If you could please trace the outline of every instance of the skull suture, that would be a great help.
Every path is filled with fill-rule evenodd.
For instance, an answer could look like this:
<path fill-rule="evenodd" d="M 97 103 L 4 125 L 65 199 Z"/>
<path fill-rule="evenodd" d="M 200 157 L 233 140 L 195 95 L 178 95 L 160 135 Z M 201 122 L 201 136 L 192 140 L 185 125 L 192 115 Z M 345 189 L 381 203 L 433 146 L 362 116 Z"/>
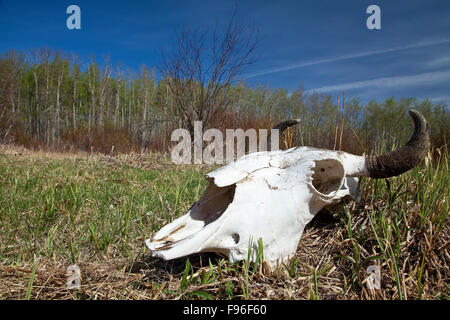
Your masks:
<path fill-rule="evenodd" d="M 385 155 L 370 157 L 358 156 L 339 151 L 324 150 L 307 147 L 298 147 L 283 151 L 259 152 L 246 155 L 231 163 L 208 174 L 209 185 L 200 199 L 190 208 L 189 212 L 168 224 L 146 241 L 146 245 L 152 252 L 153 256 L 168 260 L 200 252 L 216 252 L 227 256 L 232 263 L 249 257 L 249 240 L 252 239 L 250 257 L 253 262 L 256 258 L 257 239 L 262 239 L 264 260 L 272 267 L 291 258 L 296 252 L 302 233 L 307 223 L 325 206 L 337 203 L 344 197 L 349 195 L 355 197 L 359 177 L 385 178 L 401 174 L 417 165 L 426 155 L 430 147 L 430 130 L 424 117 L 418 111 L 409 111 L 415 123 L 414 134 L 406 146 Z"/>

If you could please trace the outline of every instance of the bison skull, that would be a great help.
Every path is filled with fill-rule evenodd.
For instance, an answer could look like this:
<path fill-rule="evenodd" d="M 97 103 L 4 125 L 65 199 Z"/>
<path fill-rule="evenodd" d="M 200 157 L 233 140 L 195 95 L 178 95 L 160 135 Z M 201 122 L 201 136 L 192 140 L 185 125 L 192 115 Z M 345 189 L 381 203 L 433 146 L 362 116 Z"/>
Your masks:
<path fill-rule="evenodd" d="M 337 203 L 345 196 L 356 197 L 358 177 L 386 178 L 400 174 L 414 167 L 424 158 L 430 147 L 429 127 L 425 119 L 418 111 L 409 111 L 415 123 L 414 134 L 406 146 L 387 154 L 373 157 L 358 156 L 343 152 L 317 149 L 309 147 L 298 147 L 283 151 L 259 152 L 246 155 L 236 161 L 208 174 L 209 185 L 199 200 L 193 204 L 188 212 L 163 228 L 146 241 L 146 245 L 152 252 L 153 256 L 168 260 L 199 252 L 216 252 L 224 255 L 233 262 L 245 259 L 249 256 L 253 262 L 256 258 L 257 239 L 262 239 L 264 260 L 272 267 L 291 258 L 295 253 L 305 226 L 325 206 Z"/>

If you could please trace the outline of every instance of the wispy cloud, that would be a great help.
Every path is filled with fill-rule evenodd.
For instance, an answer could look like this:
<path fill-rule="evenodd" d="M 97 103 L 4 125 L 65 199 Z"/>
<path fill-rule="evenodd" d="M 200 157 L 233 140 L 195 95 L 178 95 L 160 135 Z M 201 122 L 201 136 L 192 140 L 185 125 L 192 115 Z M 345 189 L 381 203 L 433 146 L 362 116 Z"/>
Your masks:
<path fill-rule="evenodd" d="M 450 63 L 450 56 L 444 56 L 435 59 L 428 62 L 427 65 L 431 67 L 439 67 L 445 65 L 449 65 Z"/>
<path fill-rule="evenodd" d="M 366 87 L 375 87 L 379 88 L 386 87 L 392 87 L 412 85 L 429 83 L 438 82 L 445 80 L 450 79 L 450 70 L 442 71 L 424 73 L 408 76 L 385 77 L 361 81 L 347 83 L 311 89 L 307 90 L 306 93 L 310 93 L 315 92 L 320 93 L 356 89 Z"/>
<path fill-rule="evenodd" d="M 436 97 L 430 98 L 430 101 L 434 103 L 445 102 L 450 102 L 450 96 L 439 96 L 441 97 Z"/>
<path fill-rule="evenodd" d="M 352 54 L 345 55 L 337 57 L 325 58 L 317 60 L 303 62 L 291 64 L 280 67 L 274 68 L 251 74 L 245 76 L 246 79 L 264 75 L 301 68 L 309 66 L 351 59 L 393 52 L 430 46 L 448 43 L 450 42 L 450 38 L 443 38 L 443 39 L 428 41 L 424 41 L 409 45 L 403 46 L 394 47 L 385 49 L 369 51 Z"/>

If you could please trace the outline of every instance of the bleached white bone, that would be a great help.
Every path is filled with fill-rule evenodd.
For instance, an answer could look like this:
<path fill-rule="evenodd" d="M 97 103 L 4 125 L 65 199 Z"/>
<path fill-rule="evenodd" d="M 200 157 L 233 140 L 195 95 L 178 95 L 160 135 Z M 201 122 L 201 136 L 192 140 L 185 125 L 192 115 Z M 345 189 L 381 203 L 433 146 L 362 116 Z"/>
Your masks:
<path fill-rule="evenodd" d="M 415 123 L 414 134 L 406 146 L 385 155 L 370 157 L 358 156 L 343 152 L 304 147 L 293 148 L 283 151 L 260 152 L 246 155 L 235 161 L 206 175 L 209 184 L 203 195 L 190 209 L 186 214 L 178 218 L 154 234 L 146 243 L 153 256 L 168 260 L 200 252 L 216 252 L 224 255 L 233 262 L 248 258 L 249 239 L 252 239 L 250 257 L 253 262 L 256 258 L 258 240 L 262 238 L 264 260 L 272 267 L 291 258 L 295 253 L 304 228 L 323 207 L 337 203 L 346 196 L 357 197 L 358 177 L 366 176 L 376 178 L 383 178 L 400 174 L 414 167 L 424 158 L 430 147 L 430 130 L 424 117 L 416 111 L 409 112 Z"/>

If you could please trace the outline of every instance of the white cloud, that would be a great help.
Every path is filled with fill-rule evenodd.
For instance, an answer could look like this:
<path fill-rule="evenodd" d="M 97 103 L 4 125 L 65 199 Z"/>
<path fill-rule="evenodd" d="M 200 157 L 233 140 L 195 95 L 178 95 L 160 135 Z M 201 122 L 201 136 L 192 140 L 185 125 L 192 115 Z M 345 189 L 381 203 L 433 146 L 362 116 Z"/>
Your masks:
<path fill-rule="evenodd" d="M 431 72 L 407 76 L 386 77 L 354 82 L 347 83 L 317 88 L 306 90 L 305 94 L 306 93 L 316 92 L 319 93 L 337 91 L 356 89 L 366 87 L 393 87 L 414 85 L 419 84 L 423 84 L 435 82 L 439 82 L 445 80 L 450 79 L 450 70 L 443 71 Z"/>
<path fill-rule="evenodd" d="M 450 63 L 450 56 L 444 56 L 435 59 L 428 62 L 427 65 L 431 67 L 439 67 L 445 65 L 449 65 Z"/>
<path fill-rule="evenodd" d="M 301 68 L 303 67 L 321 64 L 357 58 L 374 55 L 387 53 L 399 51 L 404 50 L 413 49 L 436 45 L 448 43 L 450 42 L 450 38 L 443 38 L 443 39 L 428 41 L 422 41 L 414 44 L 378 50 L 362 52 L 353 54 L 345 55 L 337 57 L 326 58 L 317 60 L 296 63 L 262 71 L 251 74 L 245 76 L 245 78 L 249 78 L 285 71 Z"/>
<path fill-rule="evenodd" d="M 430 101 L 434 103 L 445 102 L 449 103 L 450 101 L 450 96 L 439 96 L 441 97 L 436 97 L 430 98 Z"/>

